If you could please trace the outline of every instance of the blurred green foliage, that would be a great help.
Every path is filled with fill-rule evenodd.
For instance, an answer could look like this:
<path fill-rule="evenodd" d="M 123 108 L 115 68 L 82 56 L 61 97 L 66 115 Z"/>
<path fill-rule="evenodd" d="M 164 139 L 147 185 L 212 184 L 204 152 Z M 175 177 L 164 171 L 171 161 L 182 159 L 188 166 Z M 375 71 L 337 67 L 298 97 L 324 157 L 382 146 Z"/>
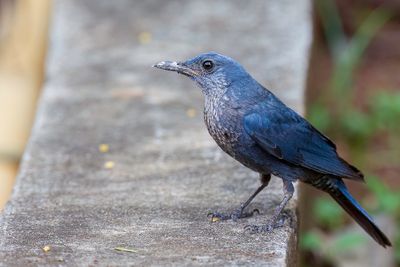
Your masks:
<path fill-rule="evenodd" d="M 369 100 L 363 108 L 355 106 L 354 73 L 361 62 L 364 52 L 375 35 L 391 17 L 390 13 L 380 8 L 373 10 L 361 23 L 355 33 L 351 38 L 346 37 L 336 5 L 333 0 L 316 0 L 315 5 L 322 24 L 333 63 L 331 78 L 319 99 L 314 104 L 308 108 L 308 119 L 320 130 L 345 145 L 353 162 L 367 172 L 372 172 L 368 165 L 365 155 L 373 139 L 383 135 L 389 140 L 392 150 L 388 150 L 386 157 L 389 158 L 396 151 L 400 151 L 400 141 L 396 133 L 400 133 L 400 92 L 393 92 L 381 90 L 371 96 Z M 323 257 L 329 262 L 333 255 L 355 247 L 363 243 L 366 237 L 355 233 L 344 233 L 337 230 L 346 223 L 343 210 L 329 198 L 323 197 L 316 199 L 313 205 L 313 216 L 320 229 L 307 232 L 302 235 L 300 241 L 300 247 Z M 377 213 L 383 213 L 392 217 L 394 221 L 400 221 L 400 193 L 389 189 L 377 176 L 369 175 L 367 181 L 367 185 L 376 204 L 371 209 Z M 395 241 L 396 259 L 400 265 L 400 236 L 399 232 Z M 324 241 L 325 231 L 336 234 L 332 241 L 328 244 Z M 378 163 L 379 155 L 372 155 Z"/>
<path fill-rule="evenodd" d="M 382 91 L 374 97 L 370 104 L 371 110 L 373 117 L 372 122 L 374 123 L 373 127 L 378 130 L 383 130 L 387 129 L 393 132 L 400 130 L 400 92 L 396 93 L 389 93 Z"/>
<path fill-rule="evenodd" d="M 377 212 L 388 214 L 392 216 L 397 223 L 397 229 L 400 229 L 400 194 L 398 191 L 392 190 L 378 179 L 376 176 L 369 176 L 367 180 L 367 184 L 368 188 L 373 194 L 377 202 L 374 208 Z M 396 237 L 394 241 L 395 255 L 395 259 L 398 264 L 400 264 L 400 232 L 396 232 Z"/>
<path fill-rule="evenodd" d="M 400 196 L 399 192 L 391 190 L 375 176 L 369 176 L 367 180 L 367 186 L 371 193 L 372 192 L 377 202 L 375 209 L 377 211 L 394 215 L 396 217 L 400 218 Z"/>
<path fill-rule="evenodd" d="M 316 199 L 313 209 L 313 214 L 317 221 L 319 225 L 325 229 L 332 230 L 337 228 L 341 226 L 344 222 L 343 217 L 344 212 L 342 208 L 335 202 L 331 198 L 327 197 L 323 197 Z"/>
<path fill-rule="evenodd" d="M 350 148 L 350 155 L 356 159 L 357 163 L 362 164 L 362 159 L 360 160 L 358 155 L 363 154 L 368 147 L 370 140 L 376 135 L 386 132 L 390 134 L 400 131 L 400 93 L 381 91 L 371 97 L 371 101 L 368 103 L 365 111 L 360 110 L 351 105 L 338 110 L 333 111 L 325 105 L 318 103 L 310 107 L 308 117 L 317 128 L 331 136 L 344 141 Z M 342 101 L 341 97 L 336 99 Z"/>
<path fill-rule="evenodd" d="M 331 117 L 331 112 L 328 107 L 318 103 L 310 107 L 309 113 L 309 117 L 315 124 L 318 128 L 324 131 L 330 131 L 334 132 L 340 130 L 337 128 L 333 129 L 333 127 L 341 126 L 346 130 L 345 135 L 356 135 L 358 138 L 369 139 L 370 136 L 378 131 L 395 131 L 400 130 L 400 125 L 399 121 L 400 117 L 400 92 L 393 92 L 381 91 L 371 97 L 370 101 L 367 106 L 367 111 L 362 111 L 358 110 L 353 106 L 348 107 L 343 111 L 336 111 L 341 114 L 336 118 Z M 339 122 L 339 125 L 333 125 L 334 122 Z"/>
<path fill-rule="evenodd" d="M 336 234 L 333 239 L 329 240 L 329 242 L 325 242 L 322 232 L 310 231 L 305 233 L 300 240 L 300 248 L 318 253 L 322 257 L 323 257 L 325 262 L 333 262 L 336 255 L 344 254 L 350 249 L 356 248 L 364 243 L 367 237 L 364 235 L 357 232 L 341 232 L 340 234 Z"/>
<path fill-rule="evenodd" d="M 314 251 L 316 251 L 320 250 L 323 243 L 323 241 L 321 237 L 321 235 L 314 231 L 311 231 L 307 232 L 301 237 L 300 242 L 300 247 L 303 249 Z"/>
<path fill-rule="evenodd" d="M 374 101 L 370 102 L 366 112 L 359 109 L 354 106 L 354 100 L 355 96 L 353 88 L 353 82 L 354 72 L 361 61 L 364 53 L 368 45 L 381 27 L 388 21 L 391 15 L 387 11 L 378 8 L 371 12 L 361 24 L 356 32 L 351 38 L 346 38 L 338 11 L 333 1 L 323 0 L 317 0 L 315 2 L 324 30 L 333 61 L 333 69 L 331 78 L 324 93 L 317 102 L 317 103 L 309 108 L 308 116 L 311 121 L 316 127 L 334 137 L 343 139 L 348 144 L 352 146 L 352 150 L 359 153 L 364 152 L 368 142 L 377 129 L 378 121 L 382 119 L 392 119 L 396 115 L 392 113 L 393 109 L 399 109 L 399 105 L 396 106 L 400 94 L 394 98 L 387 93 L 383 92 L 378 95 L 373 97 Z M 386 116 L 393 116 L 389 118 Z"/>

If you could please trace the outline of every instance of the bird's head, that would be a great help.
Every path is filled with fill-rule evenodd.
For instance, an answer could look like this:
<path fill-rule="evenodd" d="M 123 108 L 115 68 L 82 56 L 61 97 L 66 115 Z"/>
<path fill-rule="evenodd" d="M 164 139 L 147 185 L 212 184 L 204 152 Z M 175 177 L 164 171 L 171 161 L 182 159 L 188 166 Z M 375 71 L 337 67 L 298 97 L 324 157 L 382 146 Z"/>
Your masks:
<path fill-rule="evenodd" d="M 183 62 L 163 61 L 154 65 L 154 67 L 165 70 L 172 71 L 182 74 L 189 77 L 197 83 L 202 89 L 205 95 L 222 95 L 229 87 L 233 83 L 249 76 L 240 64 L 228 57 L 214 52 L 208 52 L 210 53 L 205 53 Z"/>

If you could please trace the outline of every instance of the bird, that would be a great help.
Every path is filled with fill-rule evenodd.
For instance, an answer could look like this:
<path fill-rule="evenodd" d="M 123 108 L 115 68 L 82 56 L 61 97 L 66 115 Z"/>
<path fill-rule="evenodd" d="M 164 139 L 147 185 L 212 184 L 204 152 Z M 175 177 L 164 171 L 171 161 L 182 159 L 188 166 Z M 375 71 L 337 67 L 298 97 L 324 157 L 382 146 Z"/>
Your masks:
<path fill-rule="evenodd" d="M 283 225 L 285 217 L 283 212 L 286 205 L 292 197 L 294 192 L 293 183 L 299 181 L 312 186 L 329 194 L 377 243 L 384 247 L 391 246 L 390 240 L 379 228 L 368 213 L 361 206 L 349 192 L 343 179 L 364 182 L 364 176 L 361 171 L 344 160 L 338 154 L 336 146 L 330 139 L 315 128 L 304 118 L 286 105 L 273 93 L 258 82 L 235 60 L 227 56 L 213 52 L 206 52 L 185 61 L 162 61 L 152 66 L 158 69 L 175 72 L 188 77 L 200 87 L 204 98 L 204 120 L 209 133 L 223 151 L 249 169 L 259 173 L 261 184 L 248 200 L 241 204 L 239 208 L 229 214 L 215 212 L 211 213 L 212 217 L 221 220 L 236 220 L 251 216 L 255 211 L 245 211 L 249 204 L 261 191 L 267 187 L 272 175 L 281 179 L 283 183 L 283 199 L 274 211 L 272 217 L 265 225 L 248 225 L 244 228 L 253 233 L 269 232 Z"/>

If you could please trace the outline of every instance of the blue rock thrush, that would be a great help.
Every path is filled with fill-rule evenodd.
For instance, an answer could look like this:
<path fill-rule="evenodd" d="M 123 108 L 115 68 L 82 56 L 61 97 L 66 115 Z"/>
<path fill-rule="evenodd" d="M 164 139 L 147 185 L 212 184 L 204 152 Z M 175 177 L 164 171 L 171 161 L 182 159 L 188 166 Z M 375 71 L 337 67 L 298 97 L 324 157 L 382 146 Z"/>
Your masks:
<path fill-rule="evenodd" d="M 204 113 L 204 119 L 209 132 L 221 149 L 248 168 L 260 174 L 262 184 L 250 198 L 231 214 L 212 213 L 212 216 L 224 220 L 231 219 L 236 220 L 253 214 L 244 210 L 257 194 L 263 190 L 268 184 L 272 174 L 282 179 L 284 195 L 283 199 L 276 209 L 272 218 L 266 225 L 258 226 L 250 225 L 245 228 L 253 232 L 266 232 L 282 225 L 283 221 L 281 214 L 294 192 L 293 182 L 299 180 L 316 188 L 326 192 L 343 207 L 346 212 L 377 242 L 384 247 L 391 246 L 390 241 L 377 226 L 372 219 L 348 191 L 342 179 L 349 179 L 357 181 L 363 181 L 363 175 L 359 170 L 342 159 L 337 153 L 335 144 L 294 111 L 289 108 L 272 93 L 252 78 L 242 66 L 231 58 L 213 52 L 203 54 L 184 62 L 177 62 L 165 61 L 158 63 L 153 67 L 179 73 L 189 77 L 199 85 L 205 98 Z"/>

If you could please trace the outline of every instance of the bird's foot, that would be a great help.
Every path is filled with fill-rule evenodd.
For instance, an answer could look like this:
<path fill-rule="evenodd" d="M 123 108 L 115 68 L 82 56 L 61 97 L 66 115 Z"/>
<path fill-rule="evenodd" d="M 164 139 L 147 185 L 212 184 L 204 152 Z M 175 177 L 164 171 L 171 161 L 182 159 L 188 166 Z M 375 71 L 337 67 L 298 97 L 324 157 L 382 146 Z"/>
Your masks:
<path fill-rule="evenodd" d="M 242 218 L 245 218 L 253 216 L 256 212 L 258 214 L 260 213 L 258 209 L 254 209 L 253 211 L 249 212 L 243 212 L 242 209 L 238 209 L 236 210 L 230 214 L 225 214 L 217 212 L 211 212 L 206 216 L 211 218 L 211 222 L 214 222 L 228 220 L 232 220 L 235 222 Z"/>
<path fill-rule="evenodd" d="M 275 229 L 278 228 L 283 227 L 285 223 L 286 219 L 291 219 L 290 215 L 284 212 L 277 218 L 274 218 L 274 217 L 265 225 L 259 225 L 261 226 L 255 225 L 247 225 L 244 227 L 245 231 L 247 231 L 252 234 L 259 233 L 263 233 L 270 232 Z"/>

